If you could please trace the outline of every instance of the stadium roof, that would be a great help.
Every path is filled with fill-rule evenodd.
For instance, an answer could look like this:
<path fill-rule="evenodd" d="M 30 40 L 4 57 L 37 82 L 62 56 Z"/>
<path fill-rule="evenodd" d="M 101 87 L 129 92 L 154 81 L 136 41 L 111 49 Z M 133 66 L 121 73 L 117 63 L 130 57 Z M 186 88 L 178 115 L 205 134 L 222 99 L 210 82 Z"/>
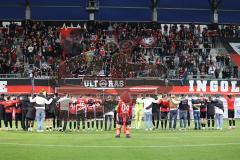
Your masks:
<path fill-rule="evenodd" d="M 211 23 L 211 11 L 210 6 L 208 0 L 159 0 L 157 11 L 158 11 L 158 22 L 164 22 L 177 23 L 184 22 L 188 23 L 192 22 L 199 23 Z M 87 0 L 29 0 L 31 7 L 31 18 L 34 20 L 77 20 L 75 21 L 84 20 L 88 20 L 89 16 L 85 8 Z M 99 10 L 96 14 L 95 18 L 96 20 L 119 21 L 152 21 L 151 0 L 99 0 Z M 25 17 L 25 0 L 0 0 L 0 19 L 9 20 L 23 20 Z M 219 23 L 240 23 L 240 0 L 220 0 L 221 2 L 219 8 Z"/>

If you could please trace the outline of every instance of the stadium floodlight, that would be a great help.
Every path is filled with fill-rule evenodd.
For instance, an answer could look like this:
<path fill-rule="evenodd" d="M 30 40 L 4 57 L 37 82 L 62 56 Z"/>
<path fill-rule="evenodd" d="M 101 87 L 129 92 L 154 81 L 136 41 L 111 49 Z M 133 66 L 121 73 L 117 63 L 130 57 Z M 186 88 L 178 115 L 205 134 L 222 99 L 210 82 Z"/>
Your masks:
<path fill-rule="evenodd" d="M 86 9 L 89 13 L 89 19 L 90 21 L 94 21 L 95 19 L 95 12 L 99 10 L 99 0 L 87 0 L 86 7 Z"/>
<path fill-rule="evenodd" d="M 88 0 L 86 6 L 86 10 L 90 11 L 94 11 L 99 10 L 99 1 L 97 0 Z"/>

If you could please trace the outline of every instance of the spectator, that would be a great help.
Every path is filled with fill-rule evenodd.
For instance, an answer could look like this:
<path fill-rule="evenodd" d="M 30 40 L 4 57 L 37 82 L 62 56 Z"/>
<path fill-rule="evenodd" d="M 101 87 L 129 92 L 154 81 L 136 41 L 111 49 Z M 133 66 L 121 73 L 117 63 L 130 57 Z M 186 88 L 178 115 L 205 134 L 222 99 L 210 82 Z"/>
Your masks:
<path fill-rule="evenodd" d="M 211 64 L 208 70 L 208 74 L 213 76 L 215 73 L 216 68 L 215 67 L 213 64 Z"/>
<path fill-rule="evenodd" d="M 238 66 L 234 66 L 233 71 L 233 78 L 238 78 Z"/>
<path fill-rule="evenodd" d="M 216 79 L 218 79 L 219 78 L 220 70 L 217 68 L 216 67 L 214 74 Z"/>

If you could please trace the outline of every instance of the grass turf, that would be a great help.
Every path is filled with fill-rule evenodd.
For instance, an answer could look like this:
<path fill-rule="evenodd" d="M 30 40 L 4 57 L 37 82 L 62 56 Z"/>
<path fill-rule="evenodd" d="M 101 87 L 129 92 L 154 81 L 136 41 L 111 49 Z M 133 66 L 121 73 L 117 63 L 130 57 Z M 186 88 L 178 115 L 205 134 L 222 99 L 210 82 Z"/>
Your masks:
<path fill-rule="evenodd" d="M 195 130 L 180 131 L 156 130 L 151 132 L 147 132 L 143 130 L 132 130 L 132 138 L 127 139 L 123 136 L 119 139 L 114 138 L 115 132 L 113 131 L 105 131 L 101 132 L 89 131 L 82 133 L 71 132 L 63 133 L 56 132 L 32 133 L 20 131 L 0 131 L 0 160 L 11 160 L 15 159 L 22 160 L 72 160 L 76 159 L 81 160 L 134 160 L 153 160 L 162 159 L 167 160 L 171 159 L 186 160 L 197 160 L 201 159 L 214 160 L 224 159 L 239 160 L 240 154 L 240 129 L 230 130 L 227 129 L 227 125 L 226 123 L 224 131 L 210 130 L 193 131 Z"/>

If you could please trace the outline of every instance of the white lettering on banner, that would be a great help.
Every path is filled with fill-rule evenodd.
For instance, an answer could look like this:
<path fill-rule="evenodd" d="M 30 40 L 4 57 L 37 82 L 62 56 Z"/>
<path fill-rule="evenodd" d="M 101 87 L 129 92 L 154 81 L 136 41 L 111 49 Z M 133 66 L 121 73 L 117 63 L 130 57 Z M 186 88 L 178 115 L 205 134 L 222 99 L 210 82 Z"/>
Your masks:
<path fill-rule="evenodd" d="M 94 86 L 93 84 L 94 87 L 97 86 L 98 81 L 96 79 L 94 82 Z"/>
<path fill-rule="evenodd" d="M 232 81 L 231 85 L 232 83 L 232 87 L 231 92 L 239 92 L 239 87 L 236 87 L 237 81 Z"/>
<path fill-rule="evenodd" d="M 109 86 L 110 88 L 114 87 L 113 82 L 112 80 L 109 80 Z"/>
<path fill-rule="evenodd" d="M 7 84 L 7 81 L 0 81 L 0 92 L 6 93 L 7 91 L 7 86 L 6 88 Z"/>
<path fill-rule="evenodd" d="M 221 81 L 220 86 L 221 93 L 222 92 L 228 92 L 228 81 Z"/>
<path fill-rule="evenodd" d="M 124 81 L 125 82 L 126 81 L 121 80 L 123 81 L 119 81 L 119 85 L 120 87 L 124 87 L 125 85 Z"/>
<path fill-rule="evenodd" d="M 95 80 L 91 79 L 84 79 L 83 81 L 83 85 L 84 87 L 93 88 L 123 88 L 125 85 L 125 81 L 123 80 L 116 79 L 112 80 L 104 79 Z"/>
<path fill-rule="evenodd" d="M 189 92 L 194 92 L 194 80 L 189 80 Z"/>
<path fill-rule="evenodd" d="M 189 80 L 189 92 L 205 92 L 207 91 L 207 87 L 209 84 L 209 91 L 212 92 L 222 92 L 226 93 L 227 92 L 238 93 L 240 90 L 238 86 L 237 85 L 237 81 L 219 81 L 221 82 L 214 80 L 210 81 L 204 80 L 196 80 L 196 82 L 193 80 Z M 196 90 L 194 89 L 194 85 L 196 85 Z"/>
<path fill-rule="evenodd" d="M 197 80 L 197 91 L 200 92 L 201 91 L 206 92 L 207 81 L 206 80 L 202 81 L 201 80 Z"/>
<path fill-rule="evenodd" d="M 218 92 L 218 81 L 211 81 L 210 84 L 210 91 L 213 92 Z"/>

